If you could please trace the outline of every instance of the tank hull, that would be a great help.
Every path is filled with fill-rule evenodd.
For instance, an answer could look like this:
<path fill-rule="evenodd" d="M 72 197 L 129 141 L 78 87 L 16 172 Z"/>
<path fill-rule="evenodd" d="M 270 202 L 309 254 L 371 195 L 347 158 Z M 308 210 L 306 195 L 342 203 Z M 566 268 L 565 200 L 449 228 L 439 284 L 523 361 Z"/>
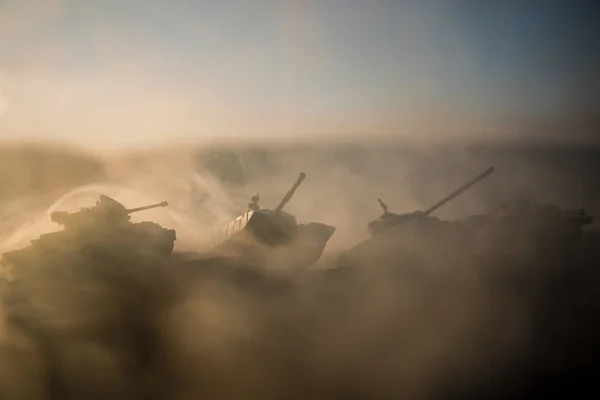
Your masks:
<path fill-rule="evenodd" d="M 320 258 L 329 240 L 335 231 L 335 227 L 326 224 L 314 222 L 297 225 L 294 217 L 288 214 L 265 211 L 248 211 L 230 223 L 215 235 L 209 248 L 205 249 L 206 253 L 214 254 L 219 256 L 240 258 L 253 264 L 286 265 L 295 268 L 304 268 L 315 264 Z"/>
<path fill-rule="evenodd" d="M 1 261 L 3 265 L 12 267 L 12 275 L 22 267 L 55 263 L 75 258 L 106 257 L 128 257 L 135 256 L 139 257 L 164 258 L 169 257 L 173 251 L 176 238 L 176 231 L 163 228 L 159 225 L 151 222 L 143 222 L 104 230 L 100 229 L 80 230 L 73 231 L 67 230 L 46 234 L 32 241 L 28 247 L 3 254 Z"/>

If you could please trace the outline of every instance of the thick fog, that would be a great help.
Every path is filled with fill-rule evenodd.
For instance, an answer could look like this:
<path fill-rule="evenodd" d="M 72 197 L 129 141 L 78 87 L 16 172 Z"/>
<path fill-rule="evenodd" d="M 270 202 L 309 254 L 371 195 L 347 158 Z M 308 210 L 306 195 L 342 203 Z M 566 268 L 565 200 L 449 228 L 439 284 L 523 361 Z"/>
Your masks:
<path fill-rule="evenodd" d="M 560 370 L 568 351 L 559 346 L 554 353 L 541 356 L 531 349 L 550 344 L 566 325 L 558 324 L 558 332 L 539 337 L 540 313 L 548 308 L 548 289 L 563 266 L 547 257 L 477 260 L 463 249 L 433 240 L 413 244 L 423 251 L 421 259 L 374 257 L 356 269 L 336 275 L 307 271 L 300 273 L 246 266 L 230 261 L 183 262 L 175 258 L 168 263 L 143 259 L 73 261 L 41 270 L 29 265 L 18 289 L 5 299 L 1 332 L 0 387 L 4 398 L 131 398 L 136 396 L 162 398 L 292 398 L 387 398 L 391 397 L 432 398 L 472 393 L 498 386 L 519 393 L 520 381 L 532 376 L 532 362 L 555 362 Z M 577 168 L 586 161 L 580 154 L 573 163 L 553 163 L 555 155 L 532 151 L 524 156 L 513 150 L 425 147 L 308 146 L 180 149 L 172 148 L 150 153 L 93 155 L 41 145 L 3 147 L 2 251 L 24 247 L 41 233 L 62 229 L 48 219 L 53 210 L 73 211 L 94 205 L 100 193 L 109 195 L 130 208 L 167 200 L 170 206 L 132 214 L 132 222 L 151 220 L 178 231 L 175 252 L 200 250 L 209 233 L 244 211 L 251 196 L 259 192 L 261 207 L 274 208 L 301 171 L 308 176 L 285 209 L 301 222 L 320 221 L 337 227 L 319 264 L 311 270 L 335 268 L 335 256 L 367 237 L 366 224 L 381 213 L 376 198 L 384 199 L 390 210 L 398 213 L 425 209 L 491 165 L 497 171 L 435 213 L 441 218 L 452 219 L 493 210 L 501 200 L 527 196 L 571 208 L 597 204 L 595 194 L 583 183 L 587 172 Z M 591 283 L 578 280 L 579 296 L 592 296 Z M 563 305 L 553 305 L 558 315 Z"/>

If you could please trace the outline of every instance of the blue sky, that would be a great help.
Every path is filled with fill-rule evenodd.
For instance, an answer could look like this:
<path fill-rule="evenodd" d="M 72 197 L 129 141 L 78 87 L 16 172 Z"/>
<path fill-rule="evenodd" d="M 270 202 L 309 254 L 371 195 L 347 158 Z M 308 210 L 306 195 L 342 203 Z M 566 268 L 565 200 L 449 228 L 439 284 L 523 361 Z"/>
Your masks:
<path fill-rule="evenodd" d="M 451 125 L 448 135 L 461 130 L 476 132 L 489 124 L 502 125 L 491 131 L 511 131 L 516 117 L 550 122 L 564 118 L 564 110 L 576 103 L 578 109 L 594 108 L 598 85 L 593 78 L 598 66 L 598 7 L 591 1 L 511 1 L 499 2 L 467 0 L 427 1 L 301 0 L 0 0 L 0 93 L 9 103 L 0 120 L 7 137 L 18 138 L 45 136 L 101 144 L 131 143 L 169 137 L 251 136 L 263 133 L 282 136 L 369 135 L 375 129 L 388 136 L 414 135 L 428 130 L 442 132 L 445 125 Z M 145 123 L 135 124 L 144 115 Z"/>

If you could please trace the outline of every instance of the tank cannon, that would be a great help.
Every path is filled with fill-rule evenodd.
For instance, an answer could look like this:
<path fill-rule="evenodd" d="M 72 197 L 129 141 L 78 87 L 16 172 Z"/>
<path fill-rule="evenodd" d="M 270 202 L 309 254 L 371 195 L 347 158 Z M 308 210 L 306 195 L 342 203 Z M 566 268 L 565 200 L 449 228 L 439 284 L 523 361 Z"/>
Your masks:
<path fill-rule="evenodd" d="M 306 178 L 306 174 L 302 172 L 301 172 L 293 185 L 290 189 L 282 199 L 278 205 L 274 210 L 275 213 L 281 212 L 283 208 L 291 199 L 295 193 L 298 188 L 305 179 Z"/>
<path fill-rule="evenodd" d="M 289 260 L 295 260 L 294 264 L 305 266 L 314 264 L 320 257 L 327 242 L 335 231 L 335 227 L 317 222 L 311 222 L 307 224 L 298 224 L 296 218 L 283 210 L 307 176 L 301 172 L 295 182 L 279 203 L 274 209 L 261 209 L 258 204 L 259 194 L 254 195 L 248 205 L 249 210 L 238 217 L 214 235 L 211 245 L 212 251 L 228 253 L 257 258 L 262 261 L 277 252 L 283 251 L 283 256 Z"/>

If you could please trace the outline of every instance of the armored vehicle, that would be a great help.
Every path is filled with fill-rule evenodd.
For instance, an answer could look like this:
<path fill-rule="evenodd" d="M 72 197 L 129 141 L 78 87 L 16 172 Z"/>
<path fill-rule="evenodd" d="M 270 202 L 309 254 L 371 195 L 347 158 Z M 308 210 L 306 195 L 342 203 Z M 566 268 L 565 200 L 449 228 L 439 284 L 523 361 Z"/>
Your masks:
<path fill-rule="evenodd" d="M 476 247 L 493 247 L 501 249 L 501 253 L 521 252 L 525 249 L 541 254 L 549 254 L 557 250 L 574 249 L 582 236 L 585 227 L 592 224 L 594 218 L 581 209 L 562 209 L 552 204 L 537 203 L 526 198 L 520 198 L 510 202 L 503 202 L 494 210 L 487 215 L 485 223 L 481 224 L 479 238 Z"/>
<path fill-rule="evenodd" d="M 317 262 L 321 256 L 328 241 L 335 231 L 335 227 L 323 223 L 315 222 L 304 224 L 298 224 L 295 216 L 285 212 L 283 209 L 307 175 L 300 173 L 297 180 L 275 209 L 261 209 L 258 204 L 259 194 L 253 196 L 248 206 L 248 211 L 242 214 L 225 226 L 214 235 L 209 246 L 211 253 L 239 256 L 252 261 L 263 263 L 285 263 L 294 267 L 307 267 Z"/>
<path fill-rule="evenodd" d="M 550 203 L 544 204 L 534 202 L 526 198 L 519 198 L 512 202 L 502 202 L 498 208 L 498 212 L 491 216 L 492 219 L 515 222 L 541 224 L 553 224 L 548 226 L 567 228 L 571 232 L 575 234 L 580 234 L 583 227 L 593 222 L 593 217 L 587 214 L 584 209 L 562 209 Z"/>
<path fill-rule="evenodd" d="M 130 214 L 154 208 L 168 206 L 166 202 L 130 209 L 125 208 L 121 203 L 105 195 L 101 195 L 95 206 L 91 208 L 82 208 L 80 212 L 70 213 L 55 210 L 50 216 L 52 221 L 65 227 L 60 231 L 43 234 L 38 238 L 31 241 L 31 245 L 23 249 L 7 252 L 2 255 L 2 263 L 11 265 L 40 261 L 48 261 L 65 257 L 75 257 L 79 255 L 94 256 L 110 254 L 121 255 L 132 255 L 168 257 L 173 251 L 176 234 L 174 229 L 166 229 L 155 223 L 146 221 L 132 224 Z"/>
<path fill-rule="evenodd" d="M 373 236 L 377 235 L 404 224 L 405 223 L 417 219 L 434 218 L 429 216 L 435 211 L 486 177 L 494 172 L 494 168 L 492 166 L 480 174 L 457 189 L 453 192 L 424 211 L 418 211 L 410 213 L 400 214 L 389 213 L 386 205 L 379 198 L 378 201 L 383 210 L 383 212 L 377 220 L 371 221 L 368 225 L 368 231 Z"/>
<path fill-rule="evenodd" d="M 381 257 L 387 257 L 398 252 L 406 252 L 421 248 L 435 242 L 435 246 L 439 249 L 451 239 L 455 243 L 461 240 L 467 240 L 468 233 L 466 228 L 448 221 L 442 221 L 430 215 L 435 211 L 486 177 L 494 172 L 494 168 L 490 167 L 424 211 L 417 211 L 410 213 L 400 214 L 390 213 L 381 199 L 377 200 L 384 211 L 378 219 L 370 222 L 367 228 L 371 236 L 341 255 L 339 263 L 343 264 L 365 260 L 375 260 Z"/>

